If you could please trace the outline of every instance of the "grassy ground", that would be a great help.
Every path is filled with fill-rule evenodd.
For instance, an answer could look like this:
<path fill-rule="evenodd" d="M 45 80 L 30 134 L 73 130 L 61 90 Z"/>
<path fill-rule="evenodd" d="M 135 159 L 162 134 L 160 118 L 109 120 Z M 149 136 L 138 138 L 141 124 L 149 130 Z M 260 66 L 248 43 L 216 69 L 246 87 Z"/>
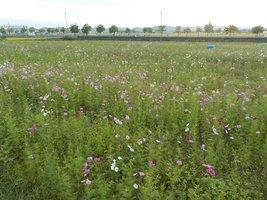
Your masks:
<path fill-rule="evenodd" d="M 69 41 L 1 41 L 0 49 L 0 199 L 206 199 L 264 199 L 266 172 L 264 168 L 264 156 L 266 156 L 267 92 L 267 45 L 249 43 L 217 43 L 215 49 L 208 51 L 206 43 L 172 43 Z"/>

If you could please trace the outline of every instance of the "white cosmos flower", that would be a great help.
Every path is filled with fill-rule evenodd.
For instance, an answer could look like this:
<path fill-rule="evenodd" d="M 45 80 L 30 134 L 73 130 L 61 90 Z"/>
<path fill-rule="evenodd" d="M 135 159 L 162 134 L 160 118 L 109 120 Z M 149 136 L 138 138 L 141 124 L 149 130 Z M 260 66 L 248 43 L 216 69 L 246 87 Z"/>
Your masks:
<path fill-rule="evenodd" d="M 133 185 L 134 189 L 138 189 L 139 188 L 138 184 L 134 183 L 136 184 Z"/>

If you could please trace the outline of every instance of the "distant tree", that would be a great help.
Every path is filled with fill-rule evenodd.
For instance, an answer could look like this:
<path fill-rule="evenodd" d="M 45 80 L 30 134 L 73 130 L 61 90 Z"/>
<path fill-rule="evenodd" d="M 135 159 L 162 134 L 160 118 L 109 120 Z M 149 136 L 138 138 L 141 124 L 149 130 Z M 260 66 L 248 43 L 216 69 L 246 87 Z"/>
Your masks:
<path fill-rule="evenodd" d="M 0 33 L 4 35 L 6 34 L 6 31 L 4 27 L 1 27 L 0 29 Z"/>
<path fill-rule="evenodd" d="M 197 28 L 196 26 L 196 32 L 198 33 L 203 32 L 202 27 L 198 26 Z"/>
<path fill-rule="evenodd" d="M 109 32 L 114 35 L 118 32 L 118 27 L 114 25 L 113 25 L 109 28 Z"/>
<path fill-rule="evenodd" d="M 163 26 L 159 26 L 158 29 L 159 32 L 162 33 L 165 31 L 166 31 L 166 25 L 161 25 Z"/>
<path fill-rule="evenodd" d="M 79 29 L 78 25 L 74 24 L 73 23 L 70 27 L 70 32 L 74 34 L 79 33 Z"/>
<path fill-rule="evenodd" d="M 224 32 L 228 34 L 234 33 L 238 32 L 238 28 L 234 25 L 230 25 L 227 27 L 225 27 Z"/>
<path fill-rule="evenodd" d="M 27 26 L 23 26 L 20 31 L 22 34 L 25 34 L 28 30 Z"/>
<path fill-rule="evenodd" d="M 64 34 L 66 32 L 66 28 L 65 27 L 61 27 L 60 30 L 60 32 Z"/>
<path fill-rule="evenodd" d="M 184 33 L 188 33 L 192 32 L 190 28 L 188 27 L 186 27 L 183 31 Z"/>
<path fill-rule="evenodd" d="M 31 33 L 35 32 L 35 28 L 34 27 L 30 27 L 29 30 L 30 34 Z"/>
<path fill-rule="evenodd" d="M 214 31 L 213 25 L 210 23 L 206 24 L 204 27 L 204 31 L 207 33 L 213 33 Z"/>
<path fill-rule="evenodd" d="M 143 29 L 143 33 L 146 33 L 147 31 L 147 27 L 144 27 Z"/>
<path fill-rule="evenodd" d="M 59 28 L 55 28 L 55 33 L 59 33 L 60 32 L 60 28 L 58 27 Z"/>
<path fill-rule="evenodd" d="M 180 26 L 176 26 L 175 31 L 175 33 L 181 33 L 182 31 L 182 27 Z"/>
<path fill-rule="evenodd" d="M 13 28 L 9 26 L 6 30 L 6 31 L 9 35 L 14 32 L 14 28 Z"/>
<path fill-rule="evenodd" d="M 144 33 L 152 33 L 153 31 L 151 27 L 144 27 L 143 30 Z"/>
<path fill-rule="evenodd" d="M 84 25 L 81 30 L 82 30 L 82 33 L 86 34 L 86 37 L 89 33 L 90 31 L 91 33 L 92 27 L 90 25 L 86 24 L 84 24 Z"/>
<path fill-rule="evenodd" d="M 260 25 L 258 26 L 252 27 L 251 32 L 255 34 L 259 34 L 264 32 L 264 27 Z"/>
<path fill-rule="evenodd" d="M 47 31 L 46 30 L 45 28 L 40 28 L 38 31 L 38 33 L 43 34 Z"/>
<path fill-rule="evenodd" d="M 101 34 L 101 33 L 105 31 L 105 27 L 104 26 L 100 24 L 101 25 L 98 25 L 96 29 L 97 33 Z"/>
<path fill-rule="evenodd" d="M 55 28 L 47 28 L 47 32 L 50 34 L 55 33 Z"/>
<path fill-rule="evenodd" d="M 131 32 L 130 28 L 127 27 L 125 30 L 125 33 L 129 34 Z"/>

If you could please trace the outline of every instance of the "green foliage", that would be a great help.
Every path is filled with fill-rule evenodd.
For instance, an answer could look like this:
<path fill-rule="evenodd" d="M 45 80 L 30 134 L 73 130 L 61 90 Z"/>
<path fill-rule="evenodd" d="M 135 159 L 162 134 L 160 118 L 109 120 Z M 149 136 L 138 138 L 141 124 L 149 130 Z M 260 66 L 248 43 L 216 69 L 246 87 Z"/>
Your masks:
<path fill-rule="evenodd" d="M 4 27 L 1 27 L 0 30 L 1 35 L 2 34 L 6 34 L 6 31 Z"/>
<path fill-rule="evenodd" d="M 61 33 L 65 33 L 66 32 L 66 28 L 65 27 L 61 27 L 60 30 Z"/>
<path fill-rule="evenodd" d="M 238 32 L 238 28 L 237 27 L 233 25 L 229 25 L 228 27 L 225 27 L 224 32 L 229 34 L 230 33 L 237 33 Z"/>
<path fill-rule="evenodd" d="M 24 34 L 27 33 L 28 29 L 27 26 L 23 26 L 20 31 L 23 35 Z"/>
<path fill-rule="evenodd" d="M 259 34 L 264 32 L 264 27 L 260 25 L 258 26 L 252 27 L 251 32 L 255 34 Z"/>
<path fill-rule="evenodd" d="M 144 27 L 143 29 L 143 33 L 152 33 L 153 31 L 151 27 Z"/>
<path fill-rule="evenodd" d="M 204 31 L 207 33 L 213 33 L 214 31 L 213 25 L 210 23 L 206 24 L 204 27 Z"/>
<path fill-rule="evenodd" d="M 47 33 L 51 34 L 56 32 L 56 29 L 54 28 L 47 28 Z"/>
<path fill-rule="evenodd" d="M 86 24 L 82 27 L 81 31 L 82 29 L 82 33 L 86 34 L 87 36 L 89 33 L 92 29 L 92 27 L 90 25 Z"/>
<path fill-rule="evenodd" d="M 30 34 L 31 33 L 35 32 L 35 28 L 34 27 L 30 27 L 29 30 Z"/>
<path fill-rule="evenodd" d="M 266 44 L 240 43 L 218 43 L 213 51 L 207 50 L 206 43 L 164 43 L 97 41 L 8 41 L 2 40 L 0 46 L 0 199 L 139 199 L 259 199 L 264 199 L 266 172 L 266 151 L 267 111 L 266 88 L 267 60 L 265 55 L 267 48 Z M 118 172 L 111 170 L 114 158 Z M 211 175 L 212 168 L 217 173 Z"/>
<path fill-rule="evenodd" d="M 112 25 L 109 29 L 109 33 L 113 34 L 114 36 L 118 31 L 118 27 L 114 25 Z"/>
<path fill-rule="evenodd" d="M 97 33 L 101 34 L 101 33 L 105 31 L 105 27 L 104 26 L 100 24 L 101 25 L 98 25 L 96 29 Z"/>
<path fill-rule="evenodd" d="M 78 25 L 74 24 L 70 26 L 70 32 L 74 34 L 79 33 L 79 29 Z"/>
<path fill-rule="evenodd" d="M 125 30 L 125 33 L 129 34 L 131 32 L 130 28 L 127 27 Z"/>
<path fill-rule="evenodd" d="M 162 33 L 166 31 L 166 25 L 161 25 L 163 26 L 159 26 L 158 29 L 159 32 Z"/>

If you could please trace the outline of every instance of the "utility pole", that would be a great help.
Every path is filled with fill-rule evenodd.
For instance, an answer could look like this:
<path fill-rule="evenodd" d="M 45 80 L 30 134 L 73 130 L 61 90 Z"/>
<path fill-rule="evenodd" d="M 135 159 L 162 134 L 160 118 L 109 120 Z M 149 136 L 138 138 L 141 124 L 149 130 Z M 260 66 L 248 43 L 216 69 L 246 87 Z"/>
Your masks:
<path fill-rule="evenodd" d="M 162 10 L 160 13 L 160 33 L 161 31 L 160 41 L 162 41 L 163 31 L 162 18 Z"/>
<path fill-rule="evenodd" d="M 64 15 L 65 13 L 65 22 L 66 30 L 68 28 L 67 19 L 67 13 L 65 11 Z"/>

